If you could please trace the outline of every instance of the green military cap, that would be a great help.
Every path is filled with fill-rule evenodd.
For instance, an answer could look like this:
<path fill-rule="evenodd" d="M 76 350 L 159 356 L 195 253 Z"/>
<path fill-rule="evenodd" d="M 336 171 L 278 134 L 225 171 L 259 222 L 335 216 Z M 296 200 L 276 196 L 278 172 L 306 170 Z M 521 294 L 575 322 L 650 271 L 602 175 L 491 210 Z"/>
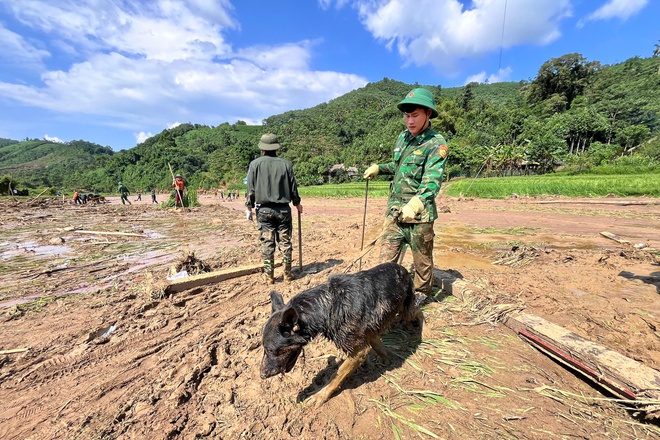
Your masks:
<path fill-rule="evenodd" d="M 405 98 L 397 105 L 398 109 L 405 112 L 405 108 L 410 105 L 424 107 L 429 109 L 432 111 L 431 118 L 435 118 L 439 115 L 435 107 L 433 94 L 428 90 L 424 88 L 415 88 L 407 94 Z"/>

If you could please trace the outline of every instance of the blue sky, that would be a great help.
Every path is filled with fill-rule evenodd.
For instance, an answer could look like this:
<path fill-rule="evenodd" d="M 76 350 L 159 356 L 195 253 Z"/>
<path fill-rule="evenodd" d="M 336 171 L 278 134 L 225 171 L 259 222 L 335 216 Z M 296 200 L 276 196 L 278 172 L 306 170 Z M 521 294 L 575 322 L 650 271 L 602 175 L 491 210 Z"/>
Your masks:
<path fill-rule="evenodd" d="M 257 125 L 266 117 L 286 111 L 311 107 L 386 77 L 404 82 L 456 87 L 471 81 L 486 82 L 532 80 L 543 62 L 568 53 L 579 52 L 589 60 L 611 65 L 635 56 L 649 57 L 660 40 L 660 1 L 639 0 L 223 0 L 0 0 L 0 137 L 14 139 L 41 138 L 59 141 L 82 139 L 119 150 L 129 148 L 168 127 L 187 122 L 213 125 L 240 120 Z"/>

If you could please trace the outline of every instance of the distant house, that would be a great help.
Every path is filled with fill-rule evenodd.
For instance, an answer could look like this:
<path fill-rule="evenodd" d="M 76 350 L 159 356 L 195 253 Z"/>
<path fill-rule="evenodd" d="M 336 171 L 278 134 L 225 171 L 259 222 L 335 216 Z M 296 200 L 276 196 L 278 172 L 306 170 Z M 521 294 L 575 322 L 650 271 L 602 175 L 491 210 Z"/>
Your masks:
<path fill-rule="evenodd" d="M 352 166 L 347 168 L 342 164 L 335 164 L 326 170 L 323 174 L 323 179 L 325 183 L 329 182 L 333 179 L 343 181 L 358 175 L 358 171 L 357 167 Z"/>

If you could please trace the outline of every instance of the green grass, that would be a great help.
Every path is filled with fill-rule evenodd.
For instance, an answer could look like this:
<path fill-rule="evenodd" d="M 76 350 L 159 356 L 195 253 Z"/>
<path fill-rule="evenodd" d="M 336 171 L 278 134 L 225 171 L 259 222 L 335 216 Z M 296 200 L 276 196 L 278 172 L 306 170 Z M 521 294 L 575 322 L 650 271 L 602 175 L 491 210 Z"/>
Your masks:
<path fill-rule="evenodd" d="M 611 194 L 621 197 L 637 197 L 641 196 L 654 197 L 660 197 L 660 173 L 651 173 L 647 174 L 623 175 L 567 175 L 553 174 L 538 176 L 530 176 L 474 179 L 464 179 L 451 182 L 444 189 L 445 194 L 452 196 L 459 196 L 500 199 L 516 194 L 520 196 L 556 195 L 571 197 L 601 197 Z"/>
<path fill-rule="evenodd" d="M 311 186 L 300 187 L 299 190 L 301 197 L 327 197 L 331 198 L 352 197 L 364 197 L 365 193 L 366 181 L 356 181 L 340 184 L 331 184 Z M 369 181 L 369 197 L 387 197 L 389 193 L 389 181 Z"/>
<path fill-rule="evenodd" d="M 522 196 L 557 195 L 571 197 L 601 197 L 611 194 L 621 197 L 660 197 L 660 172 L 640 174 L 597 175 L 589 174 L 573 175 L 559 174 L 551 174 L 539 176 L 524 176 L 495 178 L 463 179 L 443 183 L 442 190 L 446 195 L 457 197 L 459 196 L 500 199 L 516 194 Z M 355 182 L 299 187 L 300 197 L 321 197 L 331 198 L 354 197 L 365 197 L 365 181 L 360 180 Z M 369 181 L 369 197 L 387 197 L 389 193 L 389 181 Z"/>

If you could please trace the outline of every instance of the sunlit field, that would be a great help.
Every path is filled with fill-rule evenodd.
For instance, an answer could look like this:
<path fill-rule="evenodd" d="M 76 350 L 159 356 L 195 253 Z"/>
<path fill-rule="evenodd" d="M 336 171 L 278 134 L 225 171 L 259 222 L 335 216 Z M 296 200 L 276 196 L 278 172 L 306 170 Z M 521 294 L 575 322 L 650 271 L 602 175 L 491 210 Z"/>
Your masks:
<path fill-rule="evenodd" d="M 455 197 L 462 196 L 484 198 L 503 198 L 516 194 L 520 196 L 556 195 L 571 197 L 600 197 L 612 194 L 621 197 L 660 197 L 660 173 L 648 173 L 629 175 L 567 175 L 551 174 L 539 176 L 526 176 L 476 179 L 468 178 L 443 182 L 442 191 L 447 195 Z M 302 197 L 356 197 L 365 195 L 365 180 L 347 183 L 300 187 L 299 191 Z M 369 197 L 388 197 L 389 181 L 369 181 Z"/>

